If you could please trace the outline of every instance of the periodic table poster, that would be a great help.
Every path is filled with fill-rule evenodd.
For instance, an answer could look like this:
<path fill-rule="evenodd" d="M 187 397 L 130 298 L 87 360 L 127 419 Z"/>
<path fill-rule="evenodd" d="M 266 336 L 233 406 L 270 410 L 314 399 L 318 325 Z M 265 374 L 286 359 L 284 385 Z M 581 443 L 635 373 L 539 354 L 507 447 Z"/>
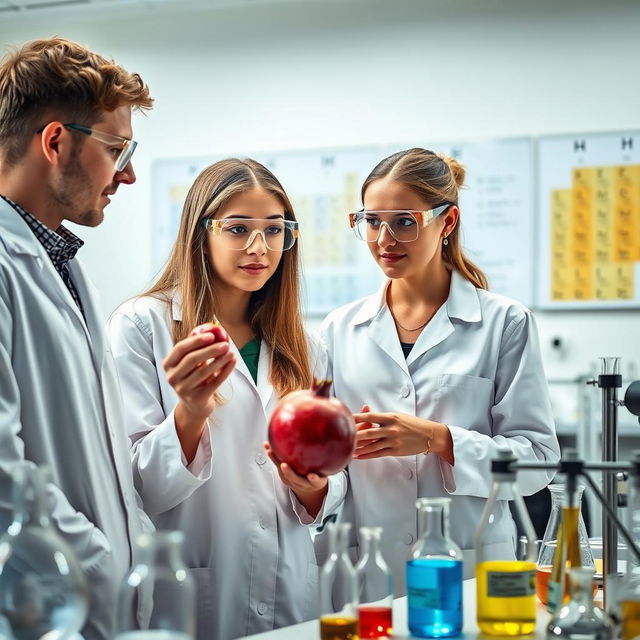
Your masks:
<path fill-rule="evenodd" d="M 539 255 L 538 306 L 543 309 L 624 308 L 640 307 L 640 131 L 544 137 L 540 139 L 538 161 L 540 218 L 539 223 Z"/>

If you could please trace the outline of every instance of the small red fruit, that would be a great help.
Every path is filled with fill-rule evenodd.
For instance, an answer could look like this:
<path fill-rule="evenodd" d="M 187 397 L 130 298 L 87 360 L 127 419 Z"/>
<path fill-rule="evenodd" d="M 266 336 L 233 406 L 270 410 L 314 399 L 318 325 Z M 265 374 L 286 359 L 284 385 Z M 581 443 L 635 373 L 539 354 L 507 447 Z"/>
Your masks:
<path fill-rule="evenodd" d="M 191 335 L 198 335 L 206 333 L 211 333 L 215 338 L 215 342 L 229 342 L 229 337 L 225 329 L 217 322 L 208 322 L 197 326 L 191 331 Z"/>
<path fill-rule="evenodd" d="M 311 472 L 324 476 L 335 474 L 347 466 L 351 458 L 355 441 L 356 429 L 352 414 L 346 406 L 336 399 L 329 396 L 331 381 L 315 381 L 312 389 L 292 392 L 279 401 L 270 419 L 268 437 L 271 448 L 277 460 L 289 464 L 296 473 L 305 476 Z"/>

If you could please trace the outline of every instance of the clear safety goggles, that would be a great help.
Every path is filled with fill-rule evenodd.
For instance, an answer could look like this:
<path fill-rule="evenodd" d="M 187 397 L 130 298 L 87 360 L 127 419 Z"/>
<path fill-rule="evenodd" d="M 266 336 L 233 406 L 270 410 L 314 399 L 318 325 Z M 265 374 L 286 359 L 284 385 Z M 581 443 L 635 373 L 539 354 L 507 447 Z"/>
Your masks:
<path fill-rule="evenodd" d="M 454 204 L 452 203 L 444 203 L 429 210 L 420 211 L 414 210 L 365 210 L 349 214 L 349 222 L 354 231 L 357 238 L 366 242 L 373 243 L 378 241 L 382 228 L 386 228 L 387 232 L 398 242 L 411 242 L 417 239 L 421 228 L 426 227 Z"/>
<path fill-rule="evenodd" d="M 298 221 L 279 219 L 232 218 L 213 219 L 209 218 L 202 221 L 203 226 L 212 234 L 217 237 L 224 246 L 233 250 L 245 250 L 253 244 L 258 236 L 262 237 L 262 241 L 270 251 L 286 251 L 292 247 L 299 235 Z"/>
<path fill-rule="evenodd" d="M 77 124 L 68 123 L 63 125 L 66 128 L 71 129 L 92 137 L 104 144 L 111 147 L 111 150 L 115 158 L 115 168 L 117 172 L 123 171 L 128 165 L 137 146 L 137 142 L 123 137 L 111 134 Z"/>

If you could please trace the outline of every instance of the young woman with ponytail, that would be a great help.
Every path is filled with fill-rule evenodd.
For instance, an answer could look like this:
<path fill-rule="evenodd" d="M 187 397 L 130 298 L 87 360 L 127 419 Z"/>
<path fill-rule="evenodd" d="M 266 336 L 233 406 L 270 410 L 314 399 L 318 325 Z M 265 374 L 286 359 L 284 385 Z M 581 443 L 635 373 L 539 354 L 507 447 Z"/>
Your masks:
<path fill-rule="evenodd" d="M 395 595 L 405 594 L 405 561 L 418 535 L 415 508 L 416 497 L 451 497 L 450 532 L 465 554 L 465 578 L 474 575 L 474 536 L 491 484 L 490 465 L 499 448 L 509 448 L 519 460 L 553 462 L 560 458 L 534 319 L 530 311 L 516 301 L 489 292 L 486 277 L 464 254 L 461 236 L 461 213 L 458 196 L 466 172 L 455 160 L 418 147 L 395 154 L 379 162 L 362 186 L 363 209 L 349 215 L 356 237 L 365 242 L 387 279 L 377 293 L 333 311 L 324 322 L 321 331 L 328 352 L 335 395 L 355 412 L 358 433 L 353 462 L 349 465 L 349 491 L 341 517 L 353 522 L 356 533 L 360 526 L 383 526 L 382 552 L 393 571 Z M 504 550 L 515 555 L 515 528 L 505 501 L 499 537 L 490 543 L 497 557 L 504 558 Z M 547 486 L 553 475 L 542 470 L 519 473 L 520 491 L 526 496 Z"/>

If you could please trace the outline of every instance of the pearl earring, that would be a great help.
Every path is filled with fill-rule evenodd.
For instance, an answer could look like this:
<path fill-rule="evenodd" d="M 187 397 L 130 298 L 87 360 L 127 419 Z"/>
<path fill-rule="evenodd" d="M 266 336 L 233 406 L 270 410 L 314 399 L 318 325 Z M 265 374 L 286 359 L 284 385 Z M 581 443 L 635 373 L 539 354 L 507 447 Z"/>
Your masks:
<path fill-rule="evenodd" d="M 443 245 L 446 246 L 450 243 L 449 242 L 446 236 L 443 239 Z"/>

